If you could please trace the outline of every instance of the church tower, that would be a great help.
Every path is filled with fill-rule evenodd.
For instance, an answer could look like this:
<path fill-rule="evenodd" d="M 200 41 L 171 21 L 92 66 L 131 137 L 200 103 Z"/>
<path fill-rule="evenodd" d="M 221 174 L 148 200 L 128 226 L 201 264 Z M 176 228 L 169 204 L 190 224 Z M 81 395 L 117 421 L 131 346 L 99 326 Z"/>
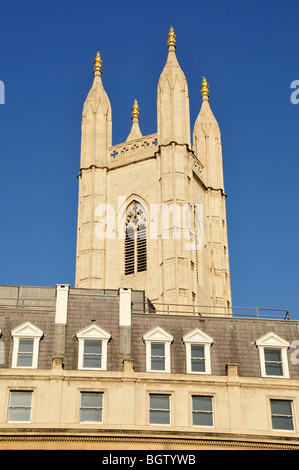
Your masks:
<path fill-rule="evenodd" d="M 210 107 L 208 85 L 204 78 L 202 86 L 202 105 L 193 130 L 193 147 L 191 141 L 188 84 L 176 56 L 176 36 L 171 26 L 167 40 L 168 53 L 166 63 L 158 81 L 157 94 L 157 132 L 146 136 L 142 135 L 139 124 L 140 110 L 136 99 L 133 104 L 131 130 L 125 142 L 112 146 L 111 104 L 102 84 L 102 62 L 98 52 L 94 65 L 94 81 L 83 108 L 81 158 L 79 186 L 76 273 L 76 287 L 111 289 L 125 287 L 145 291 L 145 295 L 154 303 L 195 306 L 202 305 L 212 307 L 207 313 L 222 313 L 231 303 L 227 234 L 220 131 Z"/>

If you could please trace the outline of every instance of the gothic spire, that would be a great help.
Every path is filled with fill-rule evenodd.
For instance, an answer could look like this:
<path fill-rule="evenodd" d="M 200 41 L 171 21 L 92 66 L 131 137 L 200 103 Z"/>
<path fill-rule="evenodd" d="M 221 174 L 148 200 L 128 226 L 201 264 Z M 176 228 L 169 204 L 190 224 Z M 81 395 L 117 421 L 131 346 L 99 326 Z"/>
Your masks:
<path fill-rule="evenodd" d="M 102 60 L 99 52 L 97 52 L 93 65 L 93 69 L 94 77 L 92 86 L 88 94 L 83 107 L 82 120 L 81 158 L 81 168 L 87 168 L 92 165 L 103 166 L 106 164 L 106 148 L 112 145 L 112 114 L 110 101 L 104 88 L 101 77 L 102 73 Z"/>
<path fill-rule="evenodd" d="M 168 55 L 166 63 L 160 77 L 158 84 L 157 104 L 158 138 L 159 144 L 168 144 L 173 141 L 180 143 L 190 144 L 190 127 L 189 104 L 188 87 L 186 78 L 178 62 L 176 55 L 176 36 L 171 25 L 167 39 Z"/>
<path fill-rule="evenodd" d="M 197 157 L 203 165 L 203 177 L 207 186 L 215 188 L 223 188 L 222 159 L 221 135 L 218 123 L 211 109 L 209 101 L 209 86 L 205 77 L 203 77 L 201 88 L 201 93 L 202 103 L 201 108 L 194 125 L 193 134 L 193 149 Z"/>
<path fill-rule="evenodd" d="M 129 135 L 125 141 L 129 141 L 137 139 L 143 136 L 142 135 L 142 134 L 139 127 L 139 119 L 140 111 L 137 100 L 135 99 L 132 109 L 131 113 L 132 117 L 132 127 Z"/>

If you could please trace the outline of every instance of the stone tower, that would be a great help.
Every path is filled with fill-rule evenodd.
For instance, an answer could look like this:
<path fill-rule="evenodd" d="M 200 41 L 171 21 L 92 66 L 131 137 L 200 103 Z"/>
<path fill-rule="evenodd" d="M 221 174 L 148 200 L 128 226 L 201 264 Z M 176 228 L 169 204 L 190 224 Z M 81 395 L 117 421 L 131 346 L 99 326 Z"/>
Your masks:
<path fill-rule="evenodd" d="M 157 96 L 157 132 L 143 137 L 139 125 L 139 107 L 136 99 L 132 111 L 132 127 L 126 142 L 112 146 L 112 131 L 111 106 L 101 80 L 102 62 L 98 52 L 94 65 L 94 82 L 83 107 L 81 161 L 79 176 L 78 226 L 76 264 L 76 287 L 109 289 L 123 287 L 142 290 L 152 302 L 176 305 L 201 305 L 213 307 L 208 313 L 224 311 L 231 303 L 225 200 L 223 180 L 221 139 L 219 127 L 210 107 L 208 85 L 204 78 L 201 89 L 202 105 L 193 130 L 193 145 L 191 144 L 188 87 L 186 78 L 176 58 L 176 37 L 171 27 L 167 40 L 168 54 L 166 63 L 158 81 Z"/>

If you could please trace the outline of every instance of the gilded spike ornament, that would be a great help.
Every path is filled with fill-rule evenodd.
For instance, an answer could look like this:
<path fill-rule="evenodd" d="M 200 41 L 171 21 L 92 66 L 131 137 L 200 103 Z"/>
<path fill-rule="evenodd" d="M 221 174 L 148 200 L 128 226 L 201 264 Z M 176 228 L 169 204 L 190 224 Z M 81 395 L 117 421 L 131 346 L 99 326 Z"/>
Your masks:
<path fill-rule="evenodd" d="M 175 35 L 173 27 L 171 25 L 167 39 L 167 45 L 170 46 L 176 46 L 176 35 Z"/>
<path fill-rule="evenodd" d="M 135 117 L 139 118 L 139 108 L 137 100 L 135 99 L 132 110 L 132 118 L 137 118 Z"/>
<path fill-rule="evenodd" d="M 102 61 L 100 55 L 99 51 L 98 53 L 97 51 L 96 57 L 94 63 L 94 72 L 98 71 L 101 72 L 102 70 Z"/>
<path fill-rule="evenodd" d="M 203 77 L 203 79 L 201 89 L 201 95 L 204 96 L 204 95 L 209 96 L 209 86 L 205 77 Z"/>

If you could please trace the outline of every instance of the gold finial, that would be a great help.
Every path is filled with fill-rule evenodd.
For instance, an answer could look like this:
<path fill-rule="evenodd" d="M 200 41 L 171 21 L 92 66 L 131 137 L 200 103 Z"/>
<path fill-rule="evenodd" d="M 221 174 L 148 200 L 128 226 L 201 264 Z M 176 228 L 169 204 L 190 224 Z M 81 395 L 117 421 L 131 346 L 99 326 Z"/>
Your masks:
<path fill-rule="evenodd" d="M 96 57 L 94 63 L 94 72 L 99 71 L 101 72 L 102 70 L 102 61 L 100 57 L 100 53 L 98 52 L 97 51 Z"/>
<path fill-rule="evenodd" d="M 132 118 L 136 118 L 135 117 L 139 118 L 139 108 L 137 100 L 135 99 L 132 110 Z"/>
<path fill-rule="evenodd" d="M 173 27 L 171 25 L 167 39 L 167 45 L 169 46 L 174 45 L 172 46 L 176 46 L 176 35 L 175 35 Z"/>
<path fill-rule="evenodd" d="M 204 96 L 204 95 L 209 96 L 209 86 L 205 77 L 203 77 L 203 79 L 201 89 L 201 95 Z"/>

